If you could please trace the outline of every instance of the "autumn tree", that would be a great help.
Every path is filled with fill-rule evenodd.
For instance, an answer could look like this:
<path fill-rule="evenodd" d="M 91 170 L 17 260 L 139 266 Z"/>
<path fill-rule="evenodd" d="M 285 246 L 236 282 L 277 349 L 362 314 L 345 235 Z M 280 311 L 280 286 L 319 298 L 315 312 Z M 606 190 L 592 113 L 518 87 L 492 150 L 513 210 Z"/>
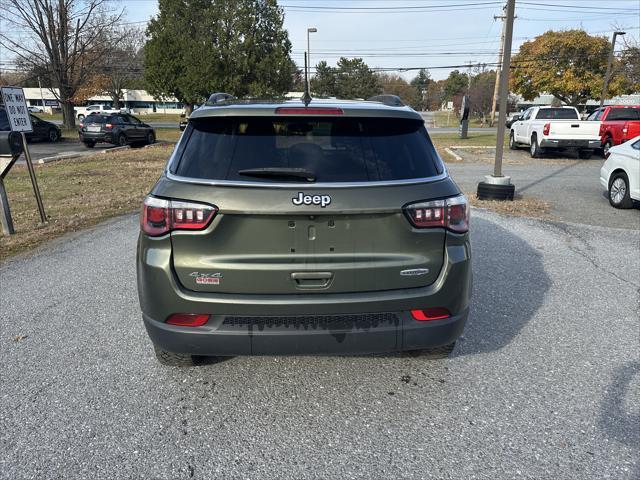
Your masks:
<path fill-rule="evenodd" d="M 413 108 L 419 110 L 421 109 L 422 101 L 422 94 L 419 94 L 416 88 L 399 75 L 386 73 L 381 73 L 377 75 L 381 89 L 381 93 L 386 94 L 397 95 L 402 100 L 404 104 L 409 105 Z"/>
<path fill-rule="evenodd" d="M 518 54 L 513 57 L 510 86 L 512 91 L 521 95 L 527 100 L 531 100 L 543 93 L 549 93 L 569 105 L 576 106 L 591 98 L 599 98 L 602 92 L 609 53 L 611 48 L 610 42 L 606 37 L 592 36 L 582 30 L 568 30 L 566 31 L 549 31 L 521 45 Z M 621 93 L 623 82 L 619 75 L 614 75 L 609 85 L 607 95 L 611 96 Z M 616 64 L 614 70 L 618 69 Z"/>
<path fill-rule="evenodd" d="M 62 107 L 64 123 L 66 128 L 73 128 L 75 124 L 73 105 L 73 99 L 91 76 L 95 74 L 95 66 L 111 49 L 111 42 L 105 42 L 106 35 L 121 18 L 122 12 L 112 10 L 112 3 L 108 0 L 3 0 L 0 19 L 4 26 L 0 34 L 0 46 L 15 56 L 15 60 L 33 69 L 38 69 L 46 73 L 45 79 Z M 11 33 L 16 29 L 25 34 L 18 37 Z"/>
<path fill-rule="evenodd" d="M 159 98 L 174 96 L 190 109 L 192 105 L 204 101 L 211 92 L 227 92 L 239 97 L 279 97 L 291 89 L 296 66 L 290 57 L 291 47 L 287 32 L 283 27 L 283 9 L 273 0 L 159 0 L 159 14 L 150 21 L 147 31 L 148 39 L 144 48 L 144 80 L 148 91 Z"/>
<path fill-rule="evenodd" d="M 492 106 L 492 102 L 496 78 L 496 74 L 494 70 L 490 70 L 477 73 L 471 79 L 471 85 L 468 92 L 470 104 L 470 112 L 475 115 L 481 118 L 483 125 L 486 121 L 486 116 L 490 114 Z"/>
<path fill-rule="evenodd" d="M 617 69 L 614 71 L 620 80 L 621 86 L 623 89 L 623 93 L 629 94 L 633 93 L 640 92 L 640 46 L 636 45 L 628 45 L 620 54 L 619 60 L 616 65 Z"/>

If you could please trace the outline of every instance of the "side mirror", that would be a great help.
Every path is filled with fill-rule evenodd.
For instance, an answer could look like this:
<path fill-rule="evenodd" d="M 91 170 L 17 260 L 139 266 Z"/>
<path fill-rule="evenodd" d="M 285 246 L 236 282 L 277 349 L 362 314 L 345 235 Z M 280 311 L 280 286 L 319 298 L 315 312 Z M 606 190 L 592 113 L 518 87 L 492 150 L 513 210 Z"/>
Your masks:
<path fill-rule="evenodd" d="M 0 155 L 13 156 L 19 156 L 23 151 L 23 146 L 21 137 L 20 133 L 16 132 L 8 131 L 0 131 Z"/>

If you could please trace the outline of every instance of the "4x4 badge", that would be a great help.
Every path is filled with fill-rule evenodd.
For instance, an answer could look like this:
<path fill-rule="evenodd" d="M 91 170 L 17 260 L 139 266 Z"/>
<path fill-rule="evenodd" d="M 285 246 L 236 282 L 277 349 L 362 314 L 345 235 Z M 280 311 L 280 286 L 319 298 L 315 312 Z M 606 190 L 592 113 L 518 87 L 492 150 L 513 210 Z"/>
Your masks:
<path fill-rule="evenodd" d="M 324 208 L 331 203 L 331 197 L 328 195 L 306 195 L 302 192 L 299 192 L 297 197 L 292 197 L 292 203 L 295 205 L 319 205 Z"/>

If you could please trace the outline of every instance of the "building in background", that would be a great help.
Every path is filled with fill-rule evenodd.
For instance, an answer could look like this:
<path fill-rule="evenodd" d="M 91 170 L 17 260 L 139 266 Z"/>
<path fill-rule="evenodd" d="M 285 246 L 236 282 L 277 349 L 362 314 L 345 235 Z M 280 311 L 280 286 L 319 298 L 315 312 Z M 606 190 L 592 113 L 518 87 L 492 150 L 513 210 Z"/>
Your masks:
<path fill-rule="evenodd" d="M 123 92 L 123 98 L 121 101 L 121 106 L 128 109 L 133 113 L 141 115 L 152 113 L 180 114 L 185 106 L 174 98 L 162 99 L 157 99 L 148 94 L 145 90 L 133 90 L 125 89 Z M 36 106 L 43 107 L 49 112 L 60 108 L 59 104 L 54 95 L 48 88 L 23 88 L 29 106 Z M 112 105 L 112 100 L 110 96 L 104 95 L 97 95 L 89 98 L 85 103 L 85 105 L 95 104 Z"/>

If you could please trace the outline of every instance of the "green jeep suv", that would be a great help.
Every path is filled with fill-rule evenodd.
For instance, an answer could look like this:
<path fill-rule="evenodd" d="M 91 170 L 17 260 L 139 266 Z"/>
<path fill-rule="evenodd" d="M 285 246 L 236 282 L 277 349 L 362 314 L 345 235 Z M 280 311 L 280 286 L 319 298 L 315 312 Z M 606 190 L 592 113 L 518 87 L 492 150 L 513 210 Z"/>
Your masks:
<path fill-rule="evenodd" d="M 249 354 L 339 354 L 422 350 L 437 356 L 447 356 L 465 326 L 471 293 L 471 258 L 468 203 L 447 172 L 428 135 L 421 116 L 411 108 L 370 101 L 313 100 L 307 105 L 301 101 L 268 102 L 228 100 L 203 106 L 194 112 L 162 175 L 143 203 L 137 255 L 138 292 L 145 325 L 162 364 L 191 365 L 195 356 L 229 356 Z"/>

